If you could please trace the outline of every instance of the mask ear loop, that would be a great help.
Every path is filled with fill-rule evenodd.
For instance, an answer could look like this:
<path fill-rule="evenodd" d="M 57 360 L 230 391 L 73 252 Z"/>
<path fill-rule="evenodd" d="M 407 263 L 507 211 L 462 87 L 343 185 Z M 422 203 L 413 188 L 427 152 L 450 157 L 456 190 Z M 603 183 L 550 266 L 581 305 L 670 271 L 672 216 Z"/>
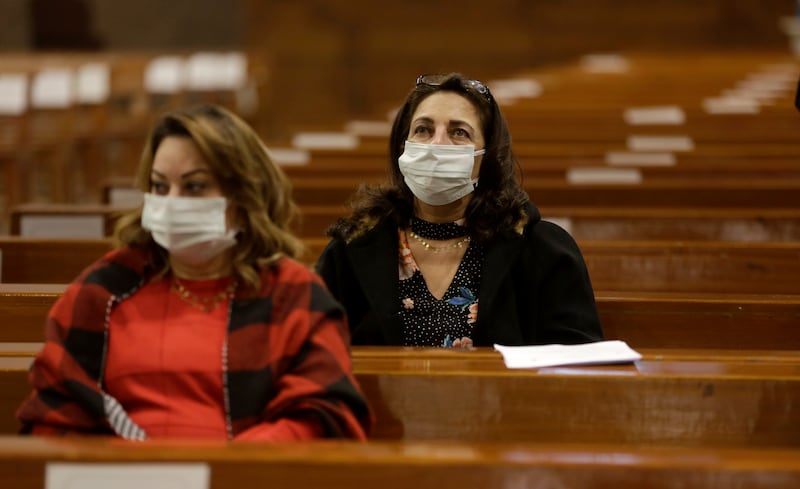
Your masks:
<path fill-rule="evenodd" d="M 486 150 L 485 148 L 482 149 L 474 151 L 473 156 L 475 157 L 480 156 L 485 154 Z M 478 185 L 478 178 L 475 178 L 471 180 L 473 186 L 473 190 L 477 189 Z"/>

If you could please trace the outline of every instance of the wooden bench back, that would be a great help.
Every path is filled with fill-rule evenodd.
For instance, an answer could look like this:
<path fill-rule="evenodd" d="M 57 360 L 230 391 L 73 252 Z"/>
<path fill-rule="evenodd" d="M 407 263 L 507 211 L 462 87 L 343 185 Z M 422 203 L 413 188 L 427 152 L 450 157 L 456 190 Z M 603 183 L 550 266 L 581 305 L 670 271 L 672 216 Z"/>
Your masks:
<path fill-rule="evenodd" d="M 353 348 L 353 370 L 372 407 L 377 421 L 372 436 L 374 440 L 448 440 L 489 442 L 612 443 L 627 446 L 800 447 L 800 361 L 792 354 L 771 355 L 707 351 L 643 351 L 644 358 L 635 364 L 611 366 L 557 367 L 528 370 L 507 370 L 499 354 L 484 349 L 465 353 L 441 350 L 410 352 L 398 348 L 366 349 Z M 15 430 L 14 411 L 29 391 L 26 376 L 26 364 L 32 357 L 0 356 L 0 434 Z"/>

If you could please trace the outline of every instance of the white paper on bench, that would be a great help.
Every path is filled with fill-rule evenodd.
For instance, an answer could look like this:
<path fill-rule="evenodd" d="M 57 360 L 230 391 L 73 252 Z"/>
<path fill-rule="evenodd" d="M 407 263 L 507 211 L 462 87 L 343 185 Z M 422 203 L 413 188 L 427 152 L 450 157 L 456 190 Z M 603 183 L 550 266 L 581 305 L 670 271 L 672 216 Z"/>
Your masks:
<path fill-rule="evenodd" d="M 143 203 L 143 195 L 141 191 L 134 188 L 114 187 L 109 190 L 109 204 L 113 206 L 130 208 L 137 207 Z"/>
<path fill-rule="evenodd" d="M 3 353 L 15 353 L 15 354 L 31 352 L 38 352 L 44 346 L 44 342 L 3 342 Z"/>
<path fill-rule="evenodd" d="M 11 116 L 23 114 L 27 109 L 27 76 L 23 74 L 0 74 L 0 115 L 9 115 Z"/>
<path fill-rule="evenodd" d="M 203 463 L 76 463 L 51 462 L 46 464 L 45 481 L 45 489 L 136 489 L 144 487 L 148 489 L 208 489 L 210 482 L 210 465 Z"/>
<path fill-rule="evenodd" d="M 294 148 L 280 148 L 270 147 L 268 149 L 268 153 L 275 163 L 282 166 L 301 166 L 310 163 L 310 154 L 308 151 Z"/>
<path fill-rule="evenodd" d="M 800 19 L 795 15 L 786 15 L 780 17 L 778 24 L 783 32 L 789 36 L 794 37 L 800 36 Z"/>
<path fill-rule="evenodd" d="M 71 70 L 65 69 L 45 69 L 35 74 L 32 81 L 31 92 L 31 106 L 44 109 L 61 109 L 69 107 L 72 104 L 74 96 L 74 74 Z"/>
<path fill-rule="evenodd" d="M 710 97 L 703 100 L 703 109 L 710 114 L 758 114 L 760 111 L 760 105 L 758 101 L 752 98 L 747 98 L 740 96 L 727 96 L 723 97 Z"/>
<path fill-rule="evenodd" d="M 654 106 L 652 107 L 632 107 L 625 110 L 623 116 L 626 123 L 630 125 L 680 125 L 685 123 L 686 117 L 684 111 L 679 106 Z"/>
<path fill-rule="evenodd" d="M 543 218 L 543 220 L 553 223 L 564 229 L 567 233 L 572 234 L 572 220 L 568 217 L 548 217 L 550 216 Z"/>
<path fill-rule="evenodd" d="M 770 89 L 749 88 L 747 89 L 740 88 L 738 89 L 729 89 L 723 90 L 722 95 L 724 97 L 739 97 L 747 99 L 752 99 L 758 101 L 762 104 L 767 104 L 772 103 L 775 99 L 784 95 L 784 91 L 778 91 Z"/>
<path fill-rule="evenodd" d="M 308 132 L 296 134 L 292 139 L 292 146 L 303 149 L 341 149 L 345 150 L 354 149 L 358 146 L 359 142 L 358 136 L 346 133 L 324 132 Z"/>
<path fill-rule="evenodd" d="M 647 166 L 651 167 L 656 166 L 660 167 L 669 166 L 673 166 L 677 163 L 674 153 L 650 152 L 608 152 L 605 156 L 606 163 L 613 166 Z"/>
<path fill-rule="evenodd" d="M 345 132 L 361 136 L 386 136 L 390 135 L 392 123 L 388 121 L 353 120 L 345 124 Z"/>
<path fill-rule="evenodd" d="M 110 69 L 108 65 L 104 63 L 88 63 L 78 68 L 77 75 L 77 89 L 76 98 L 77 102 L 85 104 L 99 104 L 105 102 L 108 98 L 110 94 Z"/>
<path fill-rule="evenodd" d="M 610 53 L 610 54 L 599 53 L 597 54 L 589 54 L 582 57 L 580 61 L 583 70 L 590 73 L 627 73 L 630 68 L 630 64 L 624 56 L 617 54 Z"/>
<path fill-rule="evenodd" d="M 535 98 L 540 96 L 543 90 L 542 86 L 537 80 L 529 78 L 520 78 L 516 79 L 503 79 L 491 80 L 487 83 L 491 93 L 496 100 L 501 100 L 505 103 L 512 103 L 519 98 Z"/>
<path fill-rule="evenodd" d="M 793 84 L 791 81 L 780 78 L 760 77 L 750 77 L 746 79 L 738 81 L 735 85 L 736 89 L 764 91 L 788 92 L 793 90 L 796 86 L 796 80 Z"/>
<path fill-rule="evenodd" d="M 52 237 L 75 238 L 104 238 L 104 217 L 100 215 L 70 216 L 64 215 L 23 215 L 20 221 L 20 235 L 28 237 Z"/>
<path fill-rule="evenodd" d="M 220 69 L 221 73 L 219 78 L 219 82 L 223 88 L 238 89 L 244 88 L 248 81 L 248 60 L 246 55 L 242 52 L 230 52 L 221 54 Z"/>
<path fill-rule="evenodd" d="M 198 52 L 189 57 L 184 66 L 187 88 L 191 90 L 235 90 L 244 86 L 247 79 L 247 59 L 242 53 L 234 52 L 228 53 L 206 52 Z"/>
<path fill-rule="evenodd" d="M 507 368 L 535 368 L 564 365 L 592 365 L 613 364 L 633 362 L 641 359 L 642 355 L 630 348 L 623 340 L 609 340 L 591 343 L 572 345 L 555 344 L 536 346 L 504 346 L 495 344 L 494 349 L 502 354 L 505 364 Z"/>
<path fill-rule="evenodd" d="M 184 61 L 181 57 L 175 56 L 159 56 L 151 60 L 146 67 L 144 77 L 144 85 L 146 90 L 151 93 L 168 94 L 179 93 L 183 88 L 185 83 L 184 74 Z"/>
<path fill-rule="evenodd" d="M 567 170 L 566 175 L 568 183 L 573 184 L 638 184 L 642 182 L 642 174 L 638 169 L 630 168 L 602 168 L 585 167 L 587 168 L 576 167 Z"/>
<path fill-rule="evenodd" d="M 652 136 L 632 135 L 627 138 L 627 146 L 632 151 L 690 151 L 694 149 L 694 144 L 692 139 L 688 136 Z"/>

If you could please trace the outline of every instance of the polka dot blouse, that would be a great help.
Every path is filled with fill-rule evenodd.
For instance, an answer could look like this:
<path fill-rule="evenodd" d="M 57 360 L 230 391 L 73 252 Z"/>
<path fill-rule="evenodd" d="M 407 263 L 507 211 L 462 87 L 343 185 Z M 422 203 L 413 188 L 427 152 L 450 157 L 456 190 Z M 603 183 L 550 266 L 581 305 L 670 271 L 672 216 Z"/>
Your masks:
<path fill-rule="evenodd" d="M 404 346 L 467 348 L 472 345 L 472 333 L 478 312 L 478 296 L 483 258 L 483 247 L 474 242 L 470 243 L 451 283 L 441 300 L 435 298 L 430 292 L 410 250 L 406 233 L 402 228 L 399 232 L 399 313 L 403 326 Z"/>

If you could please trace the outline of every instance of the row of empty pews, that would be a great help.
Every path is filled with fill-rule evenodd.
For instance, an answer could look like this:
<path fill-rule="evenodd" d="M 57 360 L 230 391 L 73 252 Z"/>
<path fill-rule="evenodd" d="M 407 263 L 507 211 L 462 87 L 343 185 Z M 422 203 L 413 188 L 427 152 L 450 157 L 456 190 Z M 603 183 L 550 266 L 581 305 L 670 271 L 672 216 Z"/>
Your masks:
<path fill-rule="evenodd" d="M 385 347 L 353 347 L 353 368 L 377 416 L 373 439 L 366 444 L 330 441 L 281 447 L 224 443 L 150 442 L 134 445 L 116 440 L 47 440 L 18 437 L 13 413 L 28 391 L 26 371 L 41 344 L 45 315 L 70 280 L 92 260 L 112 247 L 110 235 L 119 213 L 137 204 L 139 196 L 132 188 L 132 173 L 110 172 L 97 182 L 94 201 L 21 200 L 8 207 L 8 235 L 0 237 L 0 462 L 0 483 L 8 487 L 40 487 L 52 477 L 97 478 L 97 467 L 133 481 L 157 467 L 186 469 L 179 477 L 201 477 L 212 487 L 353 487 L 518 487 L 787 488 L 800 486 L 800 196 L 800 117 L 793 104 L 800 62 L 786 53 L 694 53 L 668 54 L 590 55 L 559 65 L 539 67 L 487 82 L 503 109 L 511 129 L 523 184 L 545 219 L 559 223 L 577 239 L 587 261 L 606 337 L 623 340 L 643 355 L 640 361 L 618 365 L 570 365 L 533 369 L 507 369 L 499 352 L 479 348 L 469 352 Z M 386 177 L 389 120 L 381 116 L 325 131 L 297 134 L 291 141 L 269 143 L 273 156 L 289 174 L 302 215 L 294 228 L 309 246 L 304 260 L 311 266 L 327 240 L 324 229 L 347 211 L 346 200 L 361 182 L 378 183 Z M 79 475 L 57 475 L 81 462 Z"/>

